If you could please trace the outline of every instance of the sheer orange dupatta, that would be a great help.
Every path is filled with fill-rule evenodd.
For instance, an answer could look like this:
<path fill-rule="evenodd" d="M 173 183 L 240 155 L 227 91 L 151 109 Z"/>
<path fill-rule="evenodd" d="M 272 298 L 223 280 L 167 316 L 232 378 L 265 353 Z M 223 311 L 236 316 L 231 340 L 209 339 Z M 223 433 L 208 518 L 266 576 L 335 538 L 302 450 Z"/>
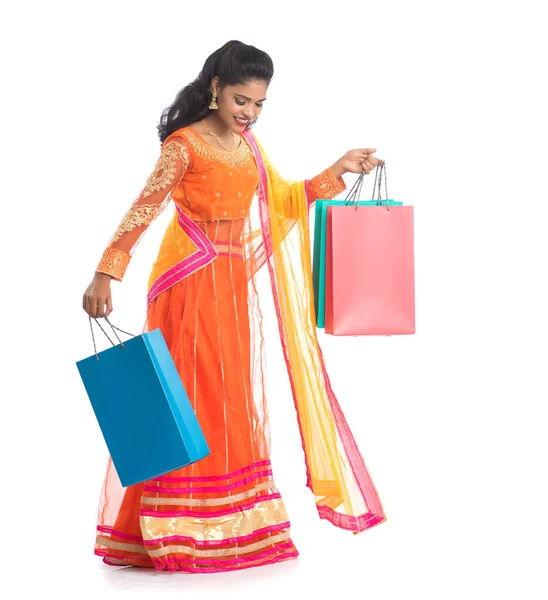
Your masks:
<path fill-rule="evenodd" d="M 259 210 L 262 233 L 262 254 L 268 266 L 281 339 L 299 424 L 307 471 L 307 485 L 313 493 L 319 515 L 339 527 L 358 533 L 381 523 L 386 519 L 380 499 L 342 411 L 332 390 L 319 344 L 315 324 L 311 265 L 308 205 L 305 182 L 284 182 L 272 166 L 255 136 L 249 131 L 244 134 L 254 153 L 259 170 Z"/>

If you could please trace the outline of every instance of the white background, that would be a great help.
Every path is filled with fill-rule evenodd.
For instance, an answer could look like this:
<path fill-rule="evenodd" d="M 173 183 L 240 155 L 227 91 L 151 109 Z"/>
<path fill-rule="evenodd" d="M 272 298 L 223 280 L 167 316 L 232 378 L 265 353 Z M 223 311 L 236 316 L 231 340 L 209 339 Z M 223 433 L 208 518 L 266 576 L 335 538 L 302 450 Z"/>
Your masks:
<path fill-rule="evenodd" d="M 2 8 L 1 23 L 2 270 L 1 385 L 2 435 L 1 584 L 11 598 L 55 595 L 61 598 L 147 593 L 205 598 L 349 597 L 369 599 L 547 598 L 547 546 L 546 338 L 547 334 L 546 107 L 546 33 L 538 2 L 472 1 L 295 2 L 103 2 L 18 2 Z M 415 207 L 417 332 L 413 337 L 321 338 L 334 386 L 379 491 L 388 522 L 355 537 L 317 518 L 311 494 L 304 486 L 304 468 L 294 413 L 273 321 L 268 324 L 270 401 L 275 477 L 291 516 L 293 538 L 302 556 L 296 561 L 229 574 L 194 576 L 105 567 L 93 554 L 96 509 L 107 453 L 74 363 L 92 352 L 87 319 L 80 300 L 109 237 L 144 184 L 158 157 L 157 121 L 179 89 L 196 77 L 209 53 L 234 38 L 268 51 L 277 69 L 256 132 L 277 168 L 289 179 L 313 177 L 351 148 L 373 146 L 387 163 L 389 196 Z M 144 237 L 123 284 L 114 284 L 114 323 L 138 334 L 144 320 L 146 282 L 168 214 L 164 213 Z"/>

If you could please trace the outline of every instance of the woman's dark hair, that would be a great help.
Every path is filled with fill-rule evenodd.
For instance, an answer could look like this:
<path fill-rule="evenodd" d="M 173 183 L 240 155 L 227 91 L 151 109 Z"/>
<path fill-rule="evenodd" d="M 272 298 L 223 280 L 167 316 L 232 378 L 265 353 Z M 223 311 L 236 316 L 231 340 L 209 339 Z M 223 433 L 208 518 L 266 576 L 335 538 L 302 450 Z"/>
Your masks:
<path fill-rule="evenodd" d="M 209 111 L 208 106 L 212 99 L 211 82 L 216 75 L 219 79 L 221 88 L 230 85 L 244 84 L 253 80 L 265 80 L 269 85 L 274 73 L 273 63 L 269 55 L 253 46 L 237 41 L 229 41 L 207 58 L 201 72 L 194 81 L 179 91 L 173 103 L 163 111 L 158 126 L 159 139 L 162 143 L 174 131 L 206 117 Z"/>

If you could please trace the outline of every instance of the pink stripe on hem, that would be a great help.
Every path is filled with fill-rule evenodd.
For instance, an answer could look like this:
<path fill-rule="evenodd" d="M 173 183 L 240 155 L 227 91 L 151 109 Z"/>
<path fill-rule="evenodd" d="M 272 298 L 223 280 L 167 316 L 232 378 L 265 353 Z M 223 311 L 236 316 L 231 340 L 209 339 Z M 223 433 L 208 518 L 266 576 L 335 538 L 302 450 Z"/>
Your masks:
<path fill-rule="evenodd" d="M 254 539 L 258 536 L 266 533 L 282 531 L 290 528 L 290 521 L 256 530 L 253 534 L 229 538 L 222 540 L 198 540 L 194 538 L 186 536 L 169 536 L 153 540 L 145 540 L 144 542 L 145 546 L 154 546 L 160 544 L 168 544 L 177 541 L 187 541 L 192 542 L 195 546 L 206 547 L 215 547 L 230 544 L 236 544 Z"/>
<path fill-rule="evenodd" d="M 180 482 L 196 482 L 217 481 L 229 479 L 258 467 L 271 466 L 271 460 L 264 460 L 262 461 L 258 461 L 236 471 L 222 475 L 205 476 L 197 477 L 179 477 L 161 476 L 154 479 L 151 481 Z"/>
<path fill-rule="evenodd" d="M 249 569 L 255 567 L 261 567 L 267 565 L 269 565 L 293 558 L 297 558 L 299 554 L 295 549 L 295 552 L 286 552 L 286 553 L 264 561 L 253 564 L 241 565 L 237 567 L 231 567 L 227 569 L 209 568 L 205 567 L 201 569 L 193 567 L 182 567 L 179 569 L 173 569 L 167 568 L 166 571 L 182 571 L 186 573 L 225 573 L 229 571 L 239 571 L 243 569 Z"/>
<path fill-rule="evenodd" d="M 102 533 L 106 533 L 120 538 L 129 540 L 133 541 L 144 542 L 142 537 L 126 534 L 119 532 L 109 527 L 97 526 L 97 530 Z"/>
<path fill-rule="evenodd" d="M 142 561 L 141 561 L 140 556 L 135 556 L 117 555 L 109 553 L 103 551 L 95 550 L 94 553 L 96 555 L 103 558 L 111 558 L 116 559 L 122 561 L 127 560 L 125 561 L 137 560 L 144 562 L 150 561 L 151 563 L 151 568 L 153 568 L 152 562 L 149 557 L 147 553 Z M 122 565 L 112 565 L 115 566 L 124 566 Z"/>
<path fill-rule="evenodd" d="M 110 567 L 137 567 L 141 569 L 154 569 L 154 565 L 148 556 L 141 561 L 137 556 L 126 556 L 114 554 L 110 554 L 106 552 L 102 552 L 99 550 L 95 550 L 94 555 L 102 558 L 104 563 Z M 126 561 L 126 564 L 120 565 L 113 563 L 108 560 L 109 558 L 113 558 L 120 561 Z M 135 565 L 132 563 L 137 561 L 140 562 L 148 563 L 145 567 L 141 565 Z"/>
<path fill-rule="evenodd" d="M 281 555 L 275 556 L 273 558 L 253 564 L 244 564 L 239 566 L 228 568 L 203 568 L 189 567 L 185 566 L 179 569 L 171 567 L 165 563 L 161 563 L 156 565 L 151 562 L 150 566 L 138 568 L 154 568 L 158 571 L 169 571 L 174 572 L 178 571 L 192 573 L 211 573 L 232 571 L 272 564 L 286 560 L 296 558 L 300 555 L 296 549 L 294 552 L 287 552 Z M 109 566 L 123 567 L 124 565 L 109 563 L 106 557 L 114 558 L 121 561 L 125 560 L 129 561 L 127 566 L 131 566 L 132 557 L 125 557 L 108 554 L 103 554 L 96 552 L 98 556 L 103 557 L 103 562 Z M 166 564 L 166 568 L 161 568 Z"/>
<path fill-rule="evenodd" d="M 182 517 L 207 518 L 227 515 L 251 509 L 259 503 L 265 501 L 282 498 L 281 497 L 280 493 L 259 496 L 256 496 L 256 499 L 251 503 L 244 505 L 237 506 L 218 511 L 175 511 L 171 512 L 165 511 L 140 510 L 139 514 L 142 516 L 149 516 L 159 518 L 173 518 Z"/>
<path fill-rule="evenodd" d="M 293 558 L 297 558 L 300 554 L 296 551 L 291 553 L 286 553 L 268 560 L 260 562 L 254 564 L 250 564 L 233 567 L 227 569 L 217 568 L 204 568 L 182 567 L 180 569 L 167 567 L 165 570 L 172 572 L 178 571 L 192 573 L 216 573 L 234 571 L 272 564 Z"/>
<path fill-rule="evenodd" d="M 267 565 L 298 557 L 298 552 L 296 551 L 292 553 L 287 553 L 262 562 L 234 567 L 228 569 L 212 568 L 193 569 L 189 567 L 184 567 L 180 569 L 183 572 L 200 573 L 198 572 L 210 573 L 236 571 L 244 569 Z M 174 569 L 167 569 L 171 571 Z"/>
<path fill-rule="evenodd" d="M 216 565 L 231 565 L 241 563 L 255 562 L 257 560 L 276 553 L 281 550 L 285 550 L 290 548 L 294 548 L 293 542 L 290 540 L 281 544 L 273 546 L 259 553 L 252 556 L 244 556 L 236 558 L 229 556 L 225 558 L 206 558 L 194 557 L 194 560 L 184 559 L 178 559 L 172 556 L 164 559 L 152 558 L 151 561 L 155 564 L 167 564 L 171 563 L 182 564 L 188 564 L 193 565 L 197 563 Z"/>
<path fill-rule="evenodd" d="M 167 494 L 203 493 L 218 492 L 222 492 L 232 490 L 243 485 L 261 477 L 267 477 L 272 475 L 272 470 L 268 470 L 255 473 L 245 478 L 231 484 L 224 486 L 196 487 L 176 488 L 157 487 L 148 485 L 143 487 L 143 490 L 147 492 Z M 272 480 L 272 484 L 274 487 L 274 483 Z"/>

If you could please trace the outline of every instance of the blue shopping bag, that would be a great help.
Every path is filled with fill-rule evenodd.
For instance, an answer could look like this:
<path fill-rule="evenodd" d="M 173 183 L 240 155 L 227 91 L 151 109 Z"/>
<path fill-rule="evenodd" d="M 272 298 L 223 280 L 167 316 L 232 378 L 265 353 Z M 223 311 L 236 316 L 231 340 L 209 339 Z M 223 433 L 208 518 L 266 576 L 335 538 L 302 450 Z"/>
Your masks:
<path fill-rule="evenodd" d="M 93 335 L 95 351 L 93 355 L 76 363 L 80 374 L 120 480 L 124 487 L 152 479 L 168 472 L 191 464 L 209 455 L 210 451 L 170 353 L 160 329 L 156 329 L 122 342 L 115 331 L 121 331 L 106 319 L 120 343 L 116 345 L 97 321 L 102 330 L 114 346 L 97 354 Z"/>

